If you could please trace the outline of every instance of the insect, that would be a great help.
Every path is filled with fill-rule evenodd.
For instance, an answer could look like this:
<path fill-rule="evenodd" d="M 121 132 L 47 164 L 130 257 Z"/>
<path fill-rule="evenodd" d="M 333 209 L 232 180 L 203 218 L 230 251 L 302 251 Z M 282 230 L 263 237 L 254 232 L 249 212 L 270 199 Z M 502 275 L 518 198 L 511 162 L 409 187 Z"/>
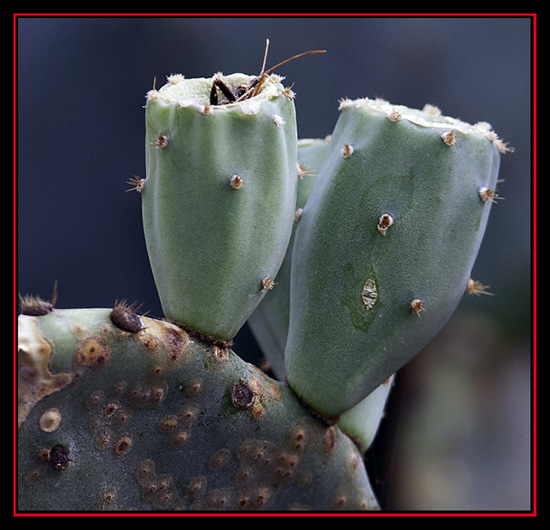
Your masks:
<path fill-rule="evenodd" d="M 284 64 L 302 56 L 310 54 L 325 53 L 325 50 L 316 50 L 304 52 L 289 58 L 266 70 L 265 67 L 269 45 L 269 41 L 267 38 L 262 67 L 259 75 L 255 77 L 247 84 L 242 84 L 231 87 L 226 84 L 220 76 L 216 77 L 213 82 L 210 93 L 210 105 L 222 105 L 236 102 L 248 99 L 258 94 L 264 81 L 266 76 L 275 69 Z M 222 99 L 219 98 L 218 90 L 224 98 Z"/>

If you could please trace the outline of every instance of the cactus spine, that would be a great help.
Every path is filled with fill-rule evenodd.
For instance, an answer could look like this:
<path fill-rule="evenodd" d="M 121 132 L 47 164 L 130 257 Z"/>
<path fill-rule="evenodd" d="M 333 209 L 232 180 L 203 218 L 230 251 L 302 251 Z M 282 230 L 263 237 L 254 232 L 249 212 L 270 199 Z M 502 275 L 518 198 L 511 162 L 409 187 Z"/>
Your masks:
<path fill-rule="evenodd" d="M 225 76 L 218 74 L 212 78 L 188 79 L 173 75 L 165 86 L 148 94 L 146 110 L 146 151 L 147 178 L 141 184 L 144 229 L 150 262 L 165 316 L 205 336 L 222 341 L 231 340 L 272 285 L 285 254 L 293 225 L 297 183 L 295 110 L 291 92 L 285 90 L 276 75 L 266 76 L 258 95 L 239 101 L 222 102 L 222 95 L 217 95 L 217 86 L 233 89 L 249 86 L 255 77 L 239 74 Z"/>
<path fill-rule="evenodd" d="M 453 312 L 466 289 L 472 267 L 484 233 L 491 202 L 480 199 L 480 190 L 495 190 L 502 143 L 486 123 L 471 125 L 443 116 L 432 107 L 420 111 L 366 98 L 341 103 L 341 111 L 327 154 L 296 231 L 291 276 L 290 326 L 285 354 L 285 371 L 289 383 L 299 396 L 322 415 L 336 417 L 357 404 L 416 354 L 437 332 Z"/>

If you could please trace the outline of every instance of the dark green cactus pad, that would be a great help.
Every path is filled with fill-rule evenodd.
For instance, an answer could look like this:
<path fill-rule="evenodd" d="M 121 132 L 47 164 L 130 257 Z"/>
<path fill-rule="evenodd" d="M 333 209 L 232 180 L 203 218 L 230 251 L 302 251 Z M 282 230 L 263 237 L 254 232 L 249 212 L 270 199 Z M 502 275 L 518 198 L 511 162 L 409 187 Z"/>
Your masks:
<path fill-rule="evenodd" d="M 52 310 L 42 316 L 19 316 L 17 509 L 24 512 L 97 511 L 291 511 L 378 510 L 360 454 L 355 445 L 336 426 L 330 426 L 311 415 L 287 386 L 271 379 L 254 366 L 245 362 L 228 349 L 204 344 L 171 323 L 138 316 L 121 304 L 114 309 Z"/>

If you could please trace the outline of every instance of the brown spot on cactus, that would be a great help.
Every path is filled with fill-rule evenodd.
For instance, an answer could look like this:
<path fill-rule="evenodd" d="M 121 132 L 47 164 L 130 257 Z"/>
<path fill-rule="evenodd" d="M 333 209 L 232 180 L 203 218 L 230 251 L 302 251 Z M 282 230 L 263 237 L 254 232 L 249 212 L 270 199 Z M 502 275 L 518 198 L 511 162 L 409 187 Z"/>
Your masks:
<path fill-rule="evenodd" d="M 38 468 L 36 468 L 29 471 L 25 474 L 24 479 L 25 483 L 26 483 L 31 485 L 36 483 L 43 477 L 45 472 L 44 469 Z"/>
<path fill-rule="evenodd" d="M 329 453 L 333 453 L 335 449 L 336 445 L 336 432 L 333 426 L 331 426 L 326 429 L 325 434 L 323 439 L 325 448 Z"/>
<path fill-rule="evenodd" d="M 115 396 L 121 395 L 122 394 L 126 391 L 128 386 L 127 382 L 123 381 L 120 381 L 113 386 L 113 390 L 112 391 Z"/>
<path fill-rule="evenodd" d="M 378 293 L 375 281 L 372 277 L 366 280 L 361 292 L 362 300 L 367 310 L 370 310 L 374 305 L 378 297 Z"/>
<path fill-rule="evenodd" d="M 141 318 L 137 315 L 135 305 L 133 304 L 129 305 L 124 301 L 120 302 L 116 302 L 114 307 L 109 316 L 112 323 L 118 328 L 123 331 L 134 334 L 146 327 Z"/>
<path fill-rule="evenodd" d="M 305 429 L 300 426 L 296 426 L 291 429 L 289 434 L 290 442 L 290 446 L 292 450 L 297 451 L 301 451 L 305 448 L 306 440 L 306 433 Z"/>
<path fill-rule="evenodd" d="M 115 507 L 116 495 L 116 489 L 113 487 L 106 487 L 100 494 L 99 504 L 98 508 L 103 511 L 110 510 Z"/>
<path fill-rule="evenodd" d="M 136 469 L 135 474 L 136 481 L 140 484 L 144 484 L 152 478 L 155 474 L 155 469 L 154 462 L 148 459 L 139 463 Z"/>
<path fill-rule="evenodd" d="M 222 448 L 214 453 L 211 457 L 208 462 L 208 468 L 212 471 L 217 471 L 223 468 L 229 462 L 230 458 L 230 452 L 227 448 Z"/>
<path fill-rule="evenodd" d="M 189 342 L 189 338 L 186 332 L 180 329 L 169 327 L 167 327 L 163 333 L 163 341 L 170 355 L 170 360 L 174 361 L 178 360 L 186 348 Z"/>
<path fill-rule="evenodd" d="M 86 408 L 90 410 L 94 409 L 104 398 L 104 392 L 100 390 L 94 392 L 87 398 L 86 403 Z"/>
<path fill-rule="evenodd" d="M 130 420 L 130 413 L 129 413 L 125 411 L 120 411 L 116 418 L 116 424 L 120 427 L 126 425 Z"/>
<path fill-rule="evenodd" d="M 207 481 L 206 477 L 202 476 L 198 476 L 191 479 L 187 488 L 187 492 L 191 497 L 195 497 L 207 490 Z"/>
<path fill-rule="evenodd" d="M 207 509 L 218 510 L 223 510 L 227 508 L 230 504 L 232 496 L 232 492 L 230 488 L 221 488 L 217 489 L 211 490 L 207 493 L 205 501 L 206 502 L 205 506 Z"/>
<path fill-rule="evenodd" d="M 119 406 L 115 403 L 109 403 L 104 407 L 103 412 L 104 417 L 109 417 L 113 415 L 116 411 L 118 407 Z"/>
<path fill-rule="evenodd" d="M 203 383 L 201 379 L 197 378 L 198 379 L 194 379 L 191 381 L 187 382 L 183 388 L 183 390 L 184 394 L 188 397 L 192 397 L 198 395 L 202 389 Z"/>
<path fill-rule="evenodd" d="M 229 351 L 225 348 L 214 346 L 212 350 L 212 354 L 215 360 L 221 362 L 225 362 L 229 360 Z"/>
<path fill-rule="evenodd" d="M 40 418 L 39 423 L 41 430 L 45 432 L 52 432 L 56 430 L 59 426 L 61 422 L 62 417 L 60 411 L 56 408 L 50 408 L 43 413 Z"/>
<path fill-rule="evenodd" d="M 44 339 L 38 330 L 36 321 L 29 317 L 19 317 L 18 322 L 18 379 L 17 383 L 18 399 L 18 427 L 20 427 L 36 403 L 46 396 L 56 392 L 67 386 L 73 379 L 72 375 L 68 373 L 51 374 L 49 367 L 50 359 L 52 352 L 49 342 Z"/>
<path fill-rule="evenodd" d="M 132 443 L 131 439 L 129 437 L 125 437 L 118 440 L 118 441 L 115 446 L 115 453 L 118 455 L 122 455 L 126 453 L 130 450 Z"/>
<path fill-rule="evenodd" d="M 184 431 L 181 431 L 174 434 L 171 439 L 172 443 L 176 446 L 180 446 L 184 444 L 188 441 L 189 437 L 190 436 L 188 432 Z"/>
<path fill-rule="evenodd" d="M 295 469 L 298 463 L 298 456 L 294 453 L 288 453 L 284 452 L 278 456 L 276 463 L 277 465 L 275 471 L 276 474 L 282 477 L 287 478 L 293 475 Z"/>
<path fill-rule="evenodd" d="M 181 408 L 177 414 L 178 420 L 182 425 L 187 427 L 193 424 L 197 418 L 199 414 L 200 410 L 199 406 L 195 403 L 187 403 Z"/>
<path fill-rule="evenodd" d="M 168 416 L 161 419 L 158 425 L 158 428 L 160 432 L 165 433 L 172 431 L 176 427 L 178 422 L 176 416 Z"/>
<path fill-rule="evenodd" d="M 239 483 L 243 483 L 249 481 L 249 480 L 252 476 L 252 472 L 250 468 L 248 467 L 243 466 L 238 468 L 235 476 L 235 480 Z"/>
<path fill-rule="evenodd" d="M 244 383 L 246 382 L 238 381 L 234 386 L 232 390 L 232 401 L 235 407 L 241 409 L 250 408 L 254 404 L 255 398 L 255 394 L 248 384 Z"/>
<path fill-rule="evenodd" d="M 52 467 L 57 470 L 65 470 L 69 465 L 70 460 L 69 455 L 69 449 L 61 444 L 57 444 L 52 447 L 49 452 L 49 462 Z"/>
<path fill-rule="evenodd" d="M 148 477 L 148 480 L 143 480 L 141 486 L 141 493 L 144 500 L 155 508 L 162 509 L 174 509 L 178 506 L 179 502 L 175 485 L 171 476 L 166 474 L 167 475 L 155 475 L 151 477 Z"/>
<path fill-rule="evenodd" d="M 131 404 L 136 408 L 141 409 L 150 409 L 155 408 L 161 404 L 166 396 L 166 388 L 163 386 L 153 385 L 142 383 L 137 383 L 130 389 L 129 396 Z"/>
<path fill-rule="evenodd" d="M 239 456 L 246 462 L 252 464 L 259 464 L 268 465 L 272 462 L 273 446 L 268 441 L 250 438 L 252 439 L 247 439 L 239 446 Z"/>
<path fill-rule="evenodd" d="M 150 333 L 141 333 L 137 336 L 139 341 L 148 351 L 154 351 L 158 350 L 159 344 L 158 340 Z"/>
<path fill-rule="evenodd" d="M 110 350 L 98 339 L 92 336 L 85 339 L 81 342 L 77 350 L 76 356 L 76 360 L 79 365 L 95 369 L 101 369 L 107 364 L 110 358 Z"/>
<path fill-rule="evenodd" d="M 46 462 L 48 462 L 50 457 L 50 450 L 47 448 L 42 448 L 38 451 L 37 456 L 38 460 Z"/>

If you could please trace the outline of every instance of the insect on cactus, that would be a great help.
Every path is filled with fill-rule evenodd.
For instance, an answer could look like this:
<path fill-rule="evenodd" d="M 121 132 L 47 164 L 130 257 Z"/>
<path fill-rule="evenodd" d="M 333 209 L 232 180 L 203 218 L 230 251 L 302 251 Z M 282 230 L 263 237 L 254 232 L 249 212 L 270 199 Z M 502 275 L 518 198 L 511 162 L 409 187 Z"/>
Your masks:
<path fill-rule="evenodd" d="M 371 99 L 343 100 L 335 129 L 328 139 L 298 139 L 293 93 L 273 71 L 289 60 L 322 51 L 305 52 L 266 70 L 267 45 L 260 75 L 234 74 L 192 79 L 171 75 L 165 85 L 146 94 L 146 178 L 134 177 L 130 184 L 140 194 L 147 250 L 164 314 L 162 319 L 139 314 L 135 305 L 116 301 L 112 308 L 58 309 L 53 301 L 23 295 L 19 319 L 17 504 L 21 512 L 64 511 L 380 511 L 362 458 L 376 433 L 396 372 L 434 336 L 455 308 L 464 292 L 485 293 L 485 287 L 469 277 L 495 195 L 500 153 L 508 150 L 486 123 L 469 125 L 430 109 L 416 110 Z M 272 377 L 231 350 L 233 338 L 247 320 L 274 372 Z"/>

